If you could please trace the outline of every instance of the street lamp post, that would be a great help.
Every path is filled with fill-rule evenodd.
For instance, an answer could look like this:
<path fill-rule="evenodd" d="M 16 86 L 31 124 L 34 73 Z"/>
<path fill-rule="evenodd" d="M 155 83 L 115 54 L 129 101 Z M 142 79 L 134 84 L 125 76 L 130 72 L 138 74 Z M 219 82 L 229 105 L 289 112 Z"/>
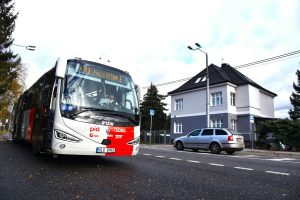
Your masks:
<path fill-rule="evenodd" d="M 188 46 L 188 49 L 192 50 L 195 51 L 193 50 L 198 50 L 202 52 L 203 53 L 205 53 L 206 57 L 206 116 L 207 128 L 211 127 L 210 126 L 210 113 L 209 108 L 210 104 L 209 89 L 209 78 L 208 61 L 208 54 L 205 52 L 201 50 L 201 45 L 197 43 L 194 44 L 198 47 L 194 48 L 190 47 L 192 46 Z"/>
<path fill-rule="evenodd" d="M 26 48 L 26 49 L 31 51 L 35 51 L 36 47 L 37 46 L 27 45 L 23 45 L 15 44 L 11 44 L 15 46 L 22 47 Z"/>

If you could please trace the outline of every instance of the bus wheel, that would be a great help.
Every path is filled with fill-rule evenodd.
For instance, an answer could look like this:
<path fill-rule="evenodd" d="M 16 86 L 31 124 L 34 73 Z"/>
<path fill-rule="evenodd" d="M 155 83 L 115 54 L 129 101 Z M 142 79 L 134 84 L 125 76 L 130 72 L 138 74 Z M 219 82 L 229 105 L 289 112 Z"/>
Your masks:
<path fill-rule="evenodd" d="M 16 144 L 20 143 L 19 142 L 18 138 L 17 140 L 15 136 L 12 136 L 12 141 Z"/>
<path fill-rule="evenodd" d="M 16 134 L 14 130 L 12 133 L 12 141 L 17 144 L 19 141 L 19 139 L 18 139 Z"/>
<path fill-rule="evenodd" d="M 34 156 L 39 156 L 41 152 L 40 147 L 37 141 L 35 140 L 33 140 L 32 143 L 32 152 Z"/>

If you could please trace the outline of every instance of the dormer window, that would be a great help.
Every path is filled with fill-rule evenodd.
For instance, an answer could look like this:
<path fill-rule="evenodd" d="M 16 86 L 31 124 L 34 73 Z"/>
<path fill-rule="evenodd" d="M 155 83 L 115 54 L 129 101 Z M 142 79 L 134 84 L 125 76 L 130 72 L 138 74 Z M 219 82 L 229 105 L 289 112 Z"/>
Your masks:
<path fill-rule="evenodd" d="M 203 82 L 206 81 L 206 77 L 200 77 L 196 79 L 195 83 Z"/>

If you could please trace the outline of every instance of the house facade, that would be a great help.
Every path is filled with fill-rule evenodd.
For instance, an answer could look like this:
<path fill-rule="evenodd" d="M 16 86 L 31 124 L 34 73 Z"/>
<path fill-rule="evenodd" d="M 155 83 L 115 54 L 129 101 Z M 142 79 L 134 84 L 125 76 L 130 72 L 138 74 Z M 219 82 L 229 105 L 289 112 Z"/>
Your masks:
<path fill-rule="evenodd" d="M 210 88 L 209 87 L 210 109 L 210 127 L 218 127 L 229 128 L 238 131 L 244 136 L 246 142 L 250 142 L 251 137 L 251 133 L 255 132 L 256 124 L 259 120 L 264 120 L 274 118 L 274 98 L 278 95 L 262 87 L 238 71 L 227 64 L 222 64 L 221 68 L 213 64 L 212 63 L 208 68 L 209 72 Z M 207 127 L 206 122 L 206 69 L 205 69 L 178 88 L 168 93 L 171 97 L 171 128 L 170 135 L 172 140 L 180 136 L 184 135 L 197 128 L 202 128 Z M 250 121 L 250 116 L 254 118 Z"/>

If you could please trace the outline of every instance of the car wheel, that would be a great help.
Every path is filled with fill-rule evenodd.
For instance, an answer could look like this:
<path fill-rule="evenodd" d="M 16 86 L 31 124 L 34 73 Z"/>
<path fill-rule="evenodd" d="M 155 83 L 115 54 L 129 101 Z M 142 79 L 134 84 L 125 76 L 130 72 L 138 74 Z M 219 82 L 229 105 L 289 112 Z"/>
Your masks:
<path fill-rule="evenodd" d="M 182 150 L 180 151 L 184 150 L 184 146 L 182 142 L 180 141 L 179 140 L 176 144 L 177 151 L 178 150 Z"/>
<path fill-rule="evenodd" d="M 235 150 L 231 149 L 230 150 L 226 150 L 226 153 L 230 155 L 234 154 L 235 152 Z"/>
<path fill-rule="evenodd" d="M 219 144 L 215 142 L 214 142 L 210 145 L 209 149 L 211 152 L 211 153 L 215 154 L 219 154 L 221 152 L 221 148 Z"/>
<path fill-rule="evenodd" d="M 198 149 L 192 149 L 193 152 L 198 152 Z"/>

